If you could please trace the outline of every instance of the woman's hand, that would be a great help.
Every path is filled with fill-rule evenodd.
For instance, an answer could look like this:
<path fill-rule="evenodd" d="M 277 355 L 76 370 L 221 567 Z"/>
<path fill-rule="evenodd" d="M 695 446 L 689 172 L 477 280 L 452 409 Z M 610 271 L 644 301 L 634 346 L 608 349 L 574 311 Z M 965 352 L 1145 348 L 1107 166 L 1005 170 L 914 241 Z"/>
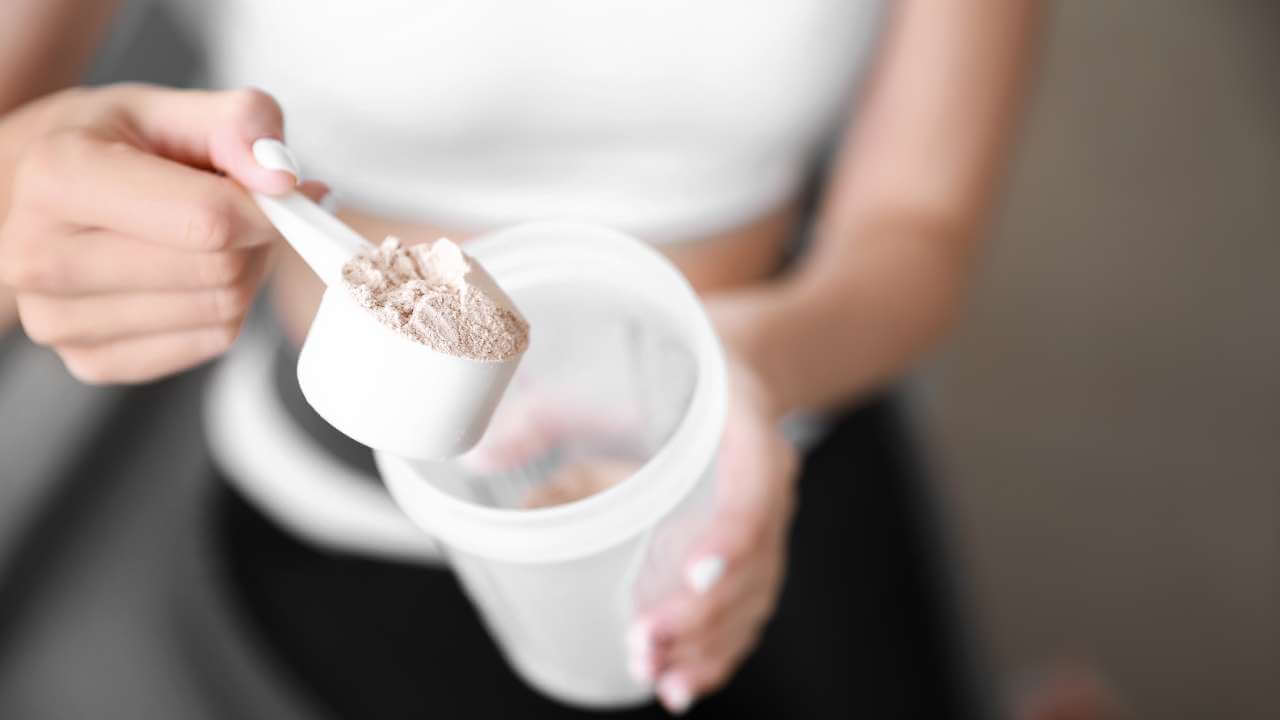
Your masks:
<path fill-rule="evenodd" d="M 60 92 L 5 118 L 0 131 L 23 130 L 22 150 L 15 166 L 0 169 L 9 173 L 10 203 L 0 231 L 0 281 L 14 289 L 22 322 L 31 340 L 54 348 L 74 376 L 89 383 L 141 382 L 188 368 L 221 353 L 232 344 L 266 270 L 269 252 L 277 236 L 243 188 L 276 195 L 297 185 L 297 166 L 282 144 L 283 122 L 280 106 L 262 91 L 196 92 L 132 85 Z"/>
<path fill-rule="evenodd" d="M 785 571 L 787 538 L 794 505 L 794 483 L 797 466 L 796 452 L 778 430 L 778 414 L 764 383 L 743 361 L 730 356 L 730 406 L 717 467 L 716 505 L 711 522 L 687 563 L 684 588 L 662 604 L 638 617 L 627 640 L 634 674 L 646 682 L 654 682 L 661 702 L 672 713 L 681 714 L 699 697 L 723 685 L 754 646 L 775 605 Z"/>

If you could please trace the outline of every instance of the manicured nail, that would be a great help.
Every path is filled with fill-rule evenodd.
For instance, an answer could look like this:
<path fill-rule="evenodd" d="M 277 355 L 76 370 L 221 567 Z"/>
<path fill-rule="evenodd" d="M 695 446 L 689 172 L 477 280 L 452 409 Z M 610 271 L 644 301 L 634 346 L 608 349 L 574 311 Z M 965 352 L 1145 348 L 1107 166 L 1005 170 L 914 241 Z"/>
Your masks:
<path fill-rule="evenodd" d="M 686 572 L 686 580 L 695 593 L 704 594 L 713 587 L 722 575 L 725 567 L 725 562 L 722 556 L 716 555 L 709 555 L 696 561 L 689 566 Z"/>
<path fill-rule="evenodd" d="M 666 709 L 674 715 L 682 715 L 689 709 L 693 700 L 692 694 L 687 684 L 682 677 L 668 674 L 659 680 L 657 691 L 659 698 Z"/>
<path fill-rule="evenodd" d="M 301 182 L 301 174 L 298 162 L 289 148 L 280 140 L 272 138 L 260 138 L 253 143 L 252 150 L 254 156 L 259 165 L 267 169 L 287 172 L 293 175 L 297 181 Z"/>

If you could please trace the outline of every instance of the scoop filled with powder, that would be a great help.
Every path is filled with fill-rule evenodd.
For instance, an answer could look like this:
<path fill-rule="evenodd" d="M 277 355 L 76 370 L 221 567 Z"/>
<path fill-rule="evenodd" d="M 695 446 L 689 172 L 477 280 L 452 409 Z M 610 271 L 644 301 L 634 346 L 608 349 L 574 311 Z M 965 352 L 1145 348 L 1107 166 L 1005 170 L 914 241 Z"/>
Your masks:
<path fill-rule="evenodd" d="M 366 246 L 342 267 L 343 282 L 357 302 L 372 313 L 379 322 L 409 338 L 440 352 L 480 361 L 501 362 L 517 356 L 528 347 L 529 326 L 522 317 L 469 279 L 476 262 L 450 240 L 442 238 L 429 245 L 424 244 L 404 247 L 398 238 L 389 235 L 378 247 Z"/>
<path fill-rule="evenodd" d="M 307 403 L 333 427 L 366 446 L 399 457 L 430 460 L 460 455 L 477 444 L 530 343 L 528 324 L 496 278 L 484 266 L 448 240 L 406 248 L 393 237 L 376 246 L 299 191 L 277 196 L 252 194 L 265 215 L 327 287 L 300 350 L 297 365 L 298 384 Z M 508 247 L 491 241 L 474 244 L 481 256 L 497 262 Z M 501 277 L 513 277 L 510 262 L 499 267 Z"/>

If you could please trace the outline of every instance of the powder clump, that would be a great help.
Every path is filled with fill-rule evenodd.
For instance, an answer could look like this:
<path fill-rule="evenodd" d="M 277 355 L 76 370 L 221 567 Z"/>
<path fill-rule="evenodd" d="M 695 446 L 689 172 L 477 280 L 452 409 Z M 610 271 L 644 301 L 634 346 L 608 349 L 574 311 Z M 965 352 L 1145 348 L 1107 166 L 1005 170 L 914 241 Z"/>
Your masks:
<path fill-rule="evenodd" d="M 499 303 L 484 290 L 466 281 L 473 263 L 454 242 L 442 238 L 429 245 L 403 247 L 399 239 L 389 235 L 380 246 L 363 249 L 343 266 L 344 283 L 360 305 L 371 311 L 381 323 L 420 343 L 440 352 L 481 361 L 505 361 L 521 353 L 528 347 L 529 329 L 527 323 L 515 312 Z"/>

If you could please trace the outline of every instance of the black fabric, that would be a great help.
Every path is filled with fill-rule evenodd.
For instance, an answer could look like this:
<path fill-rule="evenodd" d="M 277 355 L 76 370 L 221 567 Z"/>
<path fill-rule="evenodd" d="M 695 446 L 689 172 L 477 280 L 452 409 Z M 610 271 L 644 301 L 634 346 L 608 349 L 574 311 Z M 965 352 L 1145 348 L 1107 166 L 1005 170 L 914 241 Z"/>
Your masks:
<path fill-rule="evenodd" d="M 793 528 L 789 572 L 778 610 L 756 651 L 726 688 L 695 705 L 691 717 L 874 718 L 971 718 L 979 715 L 967 686 L 932 519 L 894 404 L 881 398 L 847 414 L 803 462 L 801 500 Z M 247 620 L 264 638 L 268 647 L 319 700 L 343 718 L 569 718 L 585 714 L 546 699 L 522 683 L 507 666 L 450 572 L 320 552 L 298 542 L 223 485 L 215 504 L 212 524 L 226 580 Z M 627 718 L 664 717 L 657 705 L 610 715 Z"/>

